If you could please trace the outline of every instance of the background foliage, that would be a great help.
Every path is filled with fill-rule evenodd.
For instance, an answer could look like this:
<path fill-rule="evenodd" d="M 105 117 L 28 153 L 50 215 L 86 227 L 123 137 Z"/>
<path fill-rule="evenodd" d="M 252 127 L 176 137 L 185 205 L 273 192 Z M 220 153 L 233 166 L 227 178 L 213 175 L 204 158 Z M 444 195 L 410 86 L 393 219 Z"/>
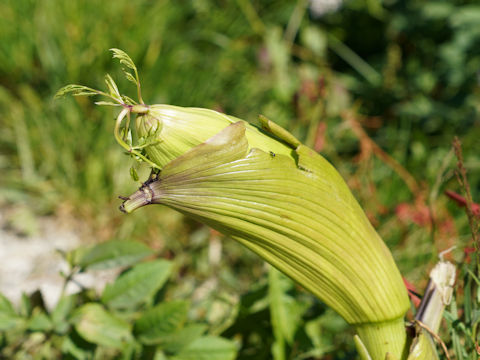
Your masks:
<path fill-rule="evenodd" d="M 145 102 L 214 108 L 253 122 L 260 112 L 285 127 L 329 159 L 345 177 L 370 218 L 392 250 L 404 277 L 422 289 L 438 252 L 457 245 L 450 256 L 460 267 L 456 306 L 445 328 L 446 342 L 464 341 L 464 354 L 454 346 L 457 357 L 472 356 L 479 318 L 476 279 L 469 274 L 477 268 L 468 262 L 472 235 L 464 211 L 442 193 L 447 189 L 462 193 L 454 174 L 455 158 L 450 145 L 455 134 L 463 142 L 464 160 L 474 200 L 480 198 L 480 77 L 480 6 L 477 1 L 352 0 L 343 2 L 337 11 L 321 14 L 312 1 L 226 1 L 200 0 L 192 2 L 138 0 L 106 2 L 91 0 L 50 1 L 6 0 L 0 3 L 0 125 L 0 207 L 15 210 L 9 224 L 19 233 L 31 231 L 24 221 L 14 221 L 15 214 L 33 217 L 49 215 L 64 219 L 79 218 L 87 225 L 90 238 L 98 242 L 111 239 L 147 242 L 159 257 L 173 261 L 171 292 L 176 299 L 194 299 L 188 318 L 208 324 L 208 333 L 236 339 L 240 359 L 267 358 L 301 358 L 344 357 L 353 352 L 347 327 L 336 316 L 284 279 L 275 279 L 257 258 L 229 240 L 221 241 L 219 235 L 167 209 L 153 207 L 126 217 L 118 212 L 118 195 L 129 193 L 138 186 L 127 176 L 131 163 L 114 142 L 112 130 L 115 111 L 96 107 L 90 99 L 70 98 L 54 103 L 53 94 L 66 83 L 79 83 L 101 89 L 104 72 L 112 74 L 124 91 L 134 96 L 134 88 L 125 81 L 107 49 L 114 47 L 126 50 L 139 67 Z M 268 299 L 272 281 L 281 281 L 279 296 L 288 296 L 295 326 L 282 330 Z M 222 248 L 219 260 L 211 256 L 212 248 Z M 35 311 L 21 310 L 28 319 Z M 83 306 L 96 299 L 87 297 Z"/>

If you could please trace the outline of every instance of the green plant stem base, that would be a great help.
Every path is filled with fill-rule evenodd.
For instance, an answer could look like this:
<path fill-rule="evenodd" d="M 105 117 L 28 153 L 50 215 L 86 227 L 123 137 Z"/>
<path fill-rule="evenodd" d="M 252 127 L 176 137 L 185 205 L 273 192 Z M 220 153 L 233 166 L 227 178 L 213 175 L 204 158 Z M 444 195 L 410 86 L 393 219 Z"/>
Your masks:
<path fill-rule="evenodd" d="M 369 354 L 372 360 L 383 360 L 386 358 L 386 354 L 389 353 L 391 358 L 401 360 L 406 358 L 408 354 L 405 326 L 403 317 L 386 322 L 372 323 L 357 325 L 356 329 L 359 337 Z M 361 352 L 357 345 L 357 350 Z"/>

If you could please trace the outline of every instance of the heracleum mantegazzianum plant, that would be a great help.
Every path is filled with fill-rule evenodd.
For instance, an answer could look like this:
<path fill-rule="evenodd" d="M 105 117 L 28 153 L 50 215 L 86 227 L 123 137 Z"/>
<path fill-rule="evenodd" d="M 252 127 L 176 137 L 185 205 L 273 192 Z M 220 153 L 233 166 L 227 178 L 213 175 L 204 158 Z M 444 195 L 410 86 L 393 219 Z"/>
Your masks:
<path fill-rule="evenodd" d="M 67 85 L 56 95 L 104 95 L 112 100 L 96 104 L 117 106 L 122 109 L 116 121 L 114 134 L 119 144 L 138 160 L 147 163 L 155 172 L 134 194 L 124 199 L 121 209 L 128 213 L 148 204 L 164 204 L 231 236 L 307 289 L 332 308 L 357 329 L 356 344 L 362 358 L 375 360 L 392 359 L 404 359 L 408 354 L 404 316 L 409 307 L 407 291 L 390 252 L 368 220 L 342 178 L 331 164 L 313 150 L 300 143 L 293 135 L 266 118 L 261 118 L 261 128 L 257 128 L 242 120 L 211 110 L 196 108 L 185 108 L 168 105 L 145 105 L 142 98 L 137 70 L 132 60 L 122 50 L 112 49 L 114 55 L 125 67 L 126 78 L 137 85 L 138 102 L 121 95 L 111 76 L 106 75 L 107 93 L 79 85 Z M 129 122 L 132 114 L 136 116 L 135 122 Z"/>

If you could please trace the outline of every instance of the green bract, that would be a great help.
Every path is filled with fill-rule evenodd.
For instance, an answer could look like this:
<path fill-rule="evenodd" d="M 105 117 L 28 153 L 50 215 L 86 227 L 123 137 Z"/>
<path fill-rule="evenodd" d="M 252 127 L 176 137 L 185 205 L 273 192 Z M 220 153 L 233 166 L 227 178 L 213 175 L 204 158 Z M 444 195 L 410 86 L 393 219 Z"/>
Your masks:
<path fill-rule="evenodd" d="M 213 137 L 172 161 L 163 168 L 157 179 L 147 182 L 123 204 L 123 210 L 130 212 L 149 203 L 164 204 L 196 218 L 234 237 L 289 275 L 333 307 L 350 323 L 379 322 L 403 316 L 408 306 L 408 301 L 403 283 L 389 251 L 371 225 L 339 174 L 326 160 L 312 150 L 302 145 L 295 150 L 298 162 L 292 157 L 263 151 L 257 148 L 250 149 L 244 122 L 237 122 L 228 126 Z"/>
<path fill-rule="evenodd" d="M 109 97 L 115 102 L 101 104 L 123 106 L 115 127 L 115 135 L 119 143 L 138 160 L 146 162 L 157 171 L 157 176 L 150 179 L 124 201 L 121 209 L 128 213 L 147 204 L 163 204 L 205 223 L 240 242 L 310 291 L 334 309 L 348 322 L 356 326 L 359 335 L 356 339 L 357 347 L 364 358 L 384 359 L 388 352 L 391 358 L 402 359 L 406 357 L 406 337 L 403 319 L 409 305 L 408 296 L 401 277 L 390 252 L 368 220 L 342 178 L 331 164 L 313 150 L 303 145 L 288 132 L 269 120 L 261 117 L 261 128 L 254 127 L 242 120 L 210 110 L 162 105 L 145 105 L 142 100 L 136 68 L 126 54 L 114 49 L 115 56 L 135 72 L 127 78 L 137 84 L 140 105 L 121 95 L 110 77 L 107 77 L 108 94 L 84 87 L 72 86 L 64 88 L 61 93 L 70 92 L 87 95 L 101 94 Z M 130 114 L 137 114 L 134 127 L 130 122 Z"/>

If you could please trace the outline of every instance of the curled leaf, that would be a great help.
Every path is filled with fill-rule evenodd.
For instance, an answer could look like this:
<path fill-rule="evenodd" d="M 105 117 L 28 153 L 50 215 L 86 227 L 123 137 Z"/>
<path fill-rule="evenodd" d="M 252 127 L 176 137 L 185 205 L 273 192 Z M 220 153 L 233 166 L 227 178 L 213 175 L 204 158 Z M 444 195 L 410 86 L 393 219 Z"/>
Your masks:
<path fill-rule="evenodd" d="M 401 318 L 409 306 L 407 294 L 398 270 L 388 250 L 369 222 L 340 175 L 327 161 L 310 149 L 302 145 L 297 148 L 298 163 L 291 157 L 279 153 L 275 157 L 257 148 L 249 149 L 244 122 L 238 122 L 229 126 L 215 136 L 167 164 L 163 169 L 156 180 L 148 182 L 123 204 L 123 210 L 130 212 L 144 205 L 153 203 L 166 205 L 209 225 L 213 228 L 229 235 L 255 252 L 316 295 L 333 308 L 350 323 L 384 322 L 388 320 Z"/>

